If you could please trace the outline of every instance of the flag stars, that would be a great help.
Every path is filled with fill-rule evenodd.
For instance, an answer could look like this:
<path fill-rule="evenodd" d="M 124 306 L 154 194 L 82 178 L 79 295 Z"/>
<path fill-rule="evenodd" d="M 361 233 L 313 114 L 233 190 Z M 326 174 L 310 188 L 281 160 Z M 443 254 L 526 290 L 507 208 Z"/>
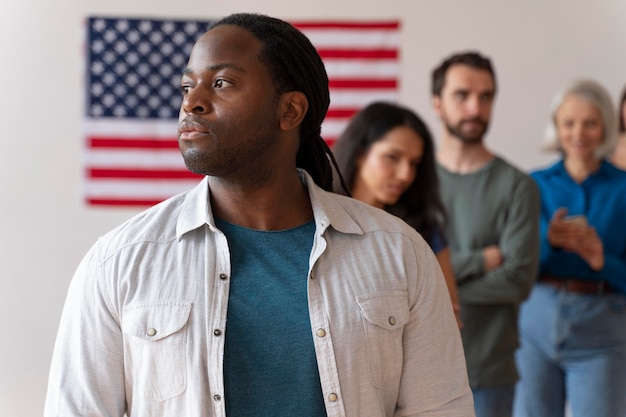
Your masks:
<path fill-rule="evenodd" d="M 100 32 L 106 28 L 106 22 L 102 19 L 97 19 L 93 21 L 92 27 L 96 32 Z"/>
<path fill-rule="evenodd" d="M 167 56 L 171 55 L 174 51 L 174 47 L 170 42 L 166 42 L 161 46 L 160 50 L 163 55 Z"/>
<path fill-rule="evenodd" d="M 196 34 L 198 31 L 198 27 L 195 23 L 191 22 L 185 24 L 184 29 L 185 32 L 189 34 Z"/>
<path fill-rule="evenodd" d="M 173 75 L 174 70 L 171 65 L 168 65 L 164 63 L 159 69 L 159 73 L 163 78 L 167 78 Z M 177 73 L 177 77 L 173 85 L 176 85 L 180 77 Z"/>
<path fill-rule="evenodd" d="M 119 41 L 115 43 L 114 49 L 117 54 L 121 55 L 127 52 L 128 48 L 128 46 L 126 42 L 122 41 Z"/>
<path fill-rule="evenodd" d="M 158 113 L 159 113 L 159 117 L 164 118 L 169 118 L 174 116 L 176 115 L 173 115 L 170 109 L 164 107 L 160 107 Z"/>
<path fill-rule="evenodd" d="M 133 95 L 129 95 L 124 98 L 124 102 L 127 107 L 132 108 L 137 106 L 139 102 L 138 98 Z"/>
<path fill-rule="evenodd" d="M 143 41 L 138 43 L 137 49 L 140 54 L 145 56 L 149 54 L 151 51 L 151 45 L 147 42 Z"/>
<path fill-rule="evenodd" d="M 150 67 L 149 65 L 145 63 L 141 63 L 137 68 L 137 72 L 140 76 L 144 77 L 148 75 L 151 72 Z"/>
<path fill-rule="evenodd" d="M 121 98 L 126 94 L 127 94 L 127 91 L 125 87 L 119 84 L 117 84 L 113 89 L 114 94 L 118 97 Z"/>
<path fill-rule="evenodd" d="M 109 87 L 115 84 L 116 82 L 116 77 L 114 74 L 110 73 L 105 73 L 102 78 L 103 83 L 104 85 Z"/>
<path fill-rule="evenodd" d="M 176 118 L 181 104 L 181 97 L 178 90 L 181 73 L 186 64 L 189 53 L 196 40 L 208 29 L 210 22 L 101 18 L 91 18 L 88 23 L 89 37 L 88 56 L 89 84 L 87 88 L 88 98 L 88 112 L 92 117 L 147 118 L 160 118 L 169 119 Z"/>
<path fill-rule="evenodd" d="M 154 44 L 158 44 L 162 42 L 163 40 L 163 35 L 159 32 L 151 32 L 149 36 L 150 41 Z"/>
<path fill-rule="evenodd" d="M 93 105 L 91 108 L 91 114 L 96 117 L 100 117 L 100 116 L 104 115 L 104 111 L 101 105 Z"/>
<path fill-rule="evenodd" d="M 125 80 L 128 86 L 133 87 L 137 86 L 139 82 L 139 77 L 137 74 L 133 73 L 129 73 L 125 78 Z"/>
<path fill-rule="evenodd" d="M 104 91 L 104 87 L 99 83 L 93 83 L 90 89 L 90 91 L 93 96 L 97 96 L 101 95 Z"/>
<path fill-rule="evenodd" d="M 125 63 L 121 62 L 117 62 L 114 67 L 114 71 L 118 74 L 125 74 L 128 70 L 127 66 Z"/>
<path fill-rule="evenodd" d="M 139 29 L 142 33 L 146 34 L 151 32 L 152 30 L 152 23 L 149 21 L 141 21 L 139 25 Z"/>
<path fill-rule="evenodd" d="M 118 31 L 124 33 L 122 32 L 126 32 L 129 28 L 129 22 L 126 20 L 122 19 L 117 22 L 115 26 Z"/>
<path fill-rule="evenodd" d="M 138 107 L 137 111 L 137 115 L 141 118 L 145 118 L 149 116 L 149 112 L 150 113 L 148 109 L 144 107 Z"/>
<path fill-rule="evenodd" d="M 154 53 L 149 56 L 148 60 L 151 65 L 156 66 L 160 65 L 162 63 L 162 59 L 161 55 L 157 53 Z"/>
<path fill-rule="evenodd" d="M 130 30 L 126 35 L 126 39 L 128 43 L 133 44 L 137 43 L 140 39 L 140 34 L 135 30 Z"/>
<path fill-rule="evenodd" d="M 115 104 L 116 100 L 115 96 L 111 94 L 104 94 L 101 101 L 103 105 L 110 108 L 111 107 Z"/>
<path fill-rule="evenodd" d="M 187 39 L 185 35 L 181 33 L 176 33 L 172 36 L 172 40 L 175 45 L 180 46 L 186 43 L 187 41 Z"/>
<path fill-rule="evenodd" d="M 91 49 L 94 53 L 98 54 L 102 53 L 105 49 L 105 43 L 100 40 L 95 40 L 92 42 Z"/>
<path fill-rule="evenodd" d="M 117 56 L 112 51 L 108 51 L 103 54 L 102 59 L 104 62 L 110 65 L 111 65 L 117 60 Z"/>
<path fill-rule="evenodd" d="M 149 107 L 154 110 L 160 107 L 161 100 L 158 98 L 153 96 L 153 97 L 148 98 L 147 102 Z"/>
<path fill-rule="evenodd" d="M 169 34 L 170 34 L 175 31 L 175 26 L 173 22 L 171 21 L 165 21 L 161 26 L 163 32 Z"/>
<path fill-rule="evenodd" d="M 113 43 L 117 38 L 117 34 L 114 30 L 108 29 L 110 30 L 106 30 L 103 35 L 103 39 L 110 44 L 114 44 Z"/>
<path fill-rule="evenodd" d="M 101 63 L 103 62 L 93 62 L 91 66 L 91 71 L 93 74 L 100 75 L 104 72 L 104 65 Z"/>
<path fill-rule="evenodd" d="M 118 105 L 116 106 L 115 106 L 113 110 L 113 114 L 117 117 L 123 117 L 127 114 L 126 109 L 124 106 Z"/>
<path fill-rule="evenodd" d="M 140 60 L 138 54 L 135 52 L 129 52 L 126 56 L 126 62 L 130 65 L 136 65 Z"/>

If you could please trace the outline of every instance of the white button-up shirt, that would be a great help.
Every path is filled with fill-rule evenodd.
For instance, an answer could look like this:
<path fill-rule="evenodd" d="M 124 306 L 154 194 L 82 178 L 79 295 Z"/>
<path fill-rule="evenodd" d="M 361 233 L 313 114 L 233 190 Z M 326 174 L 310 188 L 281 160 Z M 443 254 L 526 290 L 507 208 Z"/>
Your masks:
<path fill-rule="evenodd" d="M 210 205 L 208 183 L 205 178 L 195 189 L 170 199 L 139 214 L 99 239 L 81 262 L 70 285 L 53 357 L 45 409 L 45 417 L 101 416 L 112 417 L 194 417 L 225 416 L 223 358 L 231 267 L 228 246 L 224 234 L 216 228 Z M 307 173 L 300 172 L 311 198 L 316 228 L 309 264 L 308 297 L 311 326 L 327 416 L 373 417 L 384 416 L 474 416 L 461 341 L 442 273 L 430 248 L 415 231 L 397 218 L 353 199 L 326 192 L 315 185 Z M 272 410 L 259 410 L 259 416 L 272 416 Z"/>

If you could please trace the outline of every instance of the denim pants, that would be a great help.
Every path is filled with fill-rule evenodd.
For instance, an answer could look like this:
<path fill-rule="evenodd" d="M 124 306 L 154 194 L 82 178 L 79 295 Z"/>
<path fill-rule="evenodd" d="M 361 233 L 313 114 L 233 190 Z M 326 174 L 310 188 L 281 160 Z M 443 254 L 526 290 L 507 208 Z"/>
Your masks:
<path fill-rule="evenodd" d="M 474 401 L 475 417 L 511 417 L 512 413 L 513 401 L 515 390 L 515 385 L 506 385 L 504 386 L 496 387 L 474 388 L 472 389 Z"/>
<path fill-rule="evenodd" d="M 565 413 L 565 403 L 569 404 L 572 417 L 617 417 L 626 416 L 626 296 L 621 294 L 588 295 L 576 294 L 539 283 L 534 286 L 530 297 L 520 308 L 520 340 L 521 346 L 516 355 L 517 364 L 520 374 L 520 380 L 515 388 L 514 417 L 562 417 Z"/>

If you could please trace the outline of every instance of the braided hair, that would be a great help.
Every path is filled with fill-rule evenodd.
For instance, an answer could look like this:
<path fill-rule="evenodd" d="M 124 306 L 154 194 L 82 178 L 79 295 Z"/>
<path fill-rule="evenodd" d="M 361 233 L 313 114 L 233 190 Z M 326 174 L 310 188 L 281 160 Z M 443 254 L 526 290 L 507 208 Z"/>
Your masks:
<path fill-rule="evenodd" d="M 327 73 L 321 58 L 315 48 L 304 34 L 287 22 L 266 15 L 247 13 L 237 13 L 228 16 L 214 23 L 211 28 L 221 25 L 234 25 L 245 29 L 263 43 L 259 56 L 260 61 L 266 65 L 279 94 L 290 91 L 300 91 L 306 96 L 309 106 L 300 128 L 300 144 L 296 158 L 296 166 L 307 171 L 318 186 L 328 191 L 333 190 L 333 170 L 331 164 L 336 165 L 332 152 L 321 136 L 321 125 L 326 115 L 330 101 Z M 339 175 L 342 185 L 344 180 Z"/>

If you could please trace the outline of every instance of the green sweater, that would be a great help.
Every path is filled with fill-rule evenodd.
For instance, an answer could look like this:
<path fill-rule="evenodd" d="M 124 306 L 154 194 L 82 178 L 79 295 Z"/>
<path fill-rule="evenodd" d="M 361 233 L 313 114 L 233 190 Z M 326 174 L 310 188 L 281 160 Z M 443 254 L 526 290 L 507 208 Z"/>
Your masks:
<path fill-rule="evenodd" d="M 517 319 L 519 306 L 528 296 L 537 275 L 539 251 L 539 222 L 540 200 L 538 189 L 531 177 L 497 157 L 473 173 L 460 175 L 448 171 L 439 164 L 438 169 L 443 200 L 448 216 L 446 234 L 449 241 L 454 272 L 458 283 L 462 318 L 464 326 L 461 332 L 465 351 L 471 388 L 490 387 L 513 384 L 518 380 L 514 356 L 518 343 Z M 497 244 L 503 253 L 503 265 L 489 272 L 484 271 L 482 248 Z"/>

